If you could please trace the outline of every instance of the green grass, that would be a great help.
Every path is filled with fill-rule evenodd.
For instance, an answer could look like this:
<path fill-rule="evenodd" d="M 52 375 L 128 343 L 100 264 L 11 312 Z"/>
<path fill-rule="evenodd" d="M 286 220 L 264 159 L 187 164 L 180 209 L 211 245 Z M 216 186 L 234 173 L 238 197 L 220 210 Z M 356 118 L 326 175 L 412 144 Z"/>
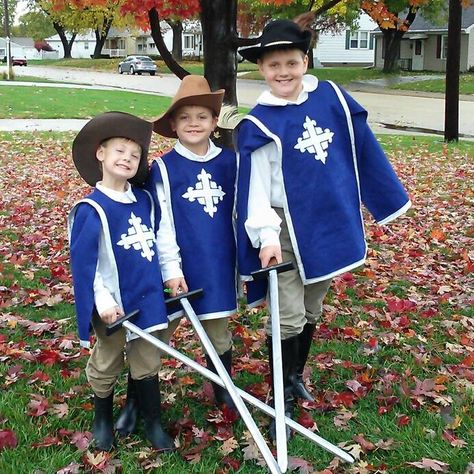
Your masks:
<path fill-rule="evenodd" d="M 53 118 L 89 118 L 103 112 L 113 110 L 127 112 L 149 118 L 153 118 L 159 115 L 169 106 L 171 99 L 167 97 L 151 94 L 142 94 L 130 92 L 109 90 L 105 91 L 75 88 L 61 88 L 34 86 L 29 87 L 21 86 L 1 86 L 0 91 L 0 118 L 36 118 L 40 119 Z"/>
<path fill-rule="evenodd" d="M 434 79 L 395 85 L 390 88 L 394 89 L 419 91 L 428 92 L 434 92 L 445 93 L 445 78 L 442 79 Z M 460 82 L 459 84 L 460 94 L 474 94 L 474 73 L 465 73 L 460 75 Z"/>
<path fill-rule="evenodd" d="M 439 251 L 444 247 L 427 246 L 423 236 L 434 215 L 444 220 L 455 213 L 438 210 L 436 189 L 443 185 L 455 197 L 464 194 L 453 177 L 469 170 L 468 164 L 474 157 L 474 143 L 465 141 L 446 145 L 436 138 L 380 135 L 382 145 L 405 171 L 404 179 L 416 179 L 417 185 L 410 184 L 414 197 L 414 216 L 403 224 L 414 231 L 410 248 L 423 249 L 424 256 L 409 269 L 400 263 L 408 242 L 378 243 L 381 255 L 369 258 L 382 266 L 387 265 L 387 250 L 397 254 L 395 264 L 384 273 L 379 267 L 374 282 L 360 269 L 354 273 L 357 285 L 332 289 L 326 301 L 328 337 L 318 334 L 311 350 L 310 377 L 313 393 L 328 406 L 315 408 L 310 412 L 317 424 L 320 436 L 334 443 L 356 444 L 354 437 L 361 435 L 371 443 L 390 440 L 388 450 L 381 447 L 362 454 L 361 460 L 373 466 L 365 471 L 362 464 L 332 470 L 338 474 L 354 472 L 387 472 L 391 474 L 414 474 L 421 471 L 406 464 L 423 458 L 437 459 L 449 464 L 449 473 L 463 474 L 472 458 L 471 448 L 474 442 L 474 394 L 470 372 L 472 368 L 457 365 L 470 348 L 460 355 L 446 348 L 446 344 L 461 345 L 460 337 L 472 338 L 471 323 L 461 318 L 474 318 L 474 309 L 457 303 L 456 296 L 439 303 L 436 291 L 428 291 L 430 282 L 437 277 L 454 286 L 453 280 L 469 276 L 454 272 Z M 91 396 L 84 374 L 87 354 L 80 352 L 75 337 L 74 310 L 70 296 L 51 306 L 34 306 L 37 300 L 21 303 L 8 303 L 1 309 L 0 328 L 0 429 L 13 429 L 18 438 L 18 447 L 0 450 L 0 474 L 54 473 L 70 464 L 80 465 L 75 472 L 94 472 L 83 467 L 84 454 L 78 450 L 60 430 L 89 431 L 92 423 Z M 54 242 L 64 236 L 64 218 L 70 204 L 85 185 L 71 172 L 61 182 L 67 196 L 57 195 L 41 169 L 59 173 L 73 164 L 64 157 L 75 134 L 0 132 L 1 195 L 0 222 L 0 287 L 12 298 L 22 298 L 38 289 L 61 290 L 51 271 L 57 258 L 67 254 L 67 249 L 28 247 L 27 239 L 44 220 L 48 225 L 41 231 Z M 200 429 L 215 437 L 217 428 L 208 421 L 213 402 L 201 395 L 203 379 L 183 367 L 175 369 L 165 363 L 162 387 L 163 400 L 176 394 L 175 404 L 165 403 L 163 420 L 173 433 L 179 429 L 180 451 L 159 455 L 149 452 L 142 432 L 120 441 L 111 458 L 117 464 L 116 473 L 150 472 L 163 474 L 212 473 L 264 474 L 268 471 L 251 460 L 243 460 L 243 423 L 238 421 L 232 429 L 240 445 L 229 457 L 242 463 L 236 471 L 224 470 L 228 465 L 219 451 L 222 442 L 214 439 L 194 464 L 184 458 L 187 451 L 197 445 L 196 434 Z M 387 297 L 413 298 L 438 310 L 435 316 L 424 320 L 416 309 L 409 313 L 412 332 L 383 327 L 376 318 L 387 315 Z M 267 357 L 261 330 L 264 312 L 244 312 L 231 326 L 244 325 L 251 344 L 246 346 L 242 337 L 234 337 L 236 360 L 246 354 L 255 360 Z M 453 402 L 445 408 L 426 397 L 418 408 L 402 389 L 404 383 L 413 388 L 413 377 L 423 380 L 438 377 Z M 303 458 L 312 464 L 315 471 L 328 468 L 333 456 L 299 436 L 294 436 L 289 445 L 290 456 Z M 336 392 L 349 392 L 347 382 L 362 379 L 373 379 L 373 385 L 366 395 L 354 399 L 353 406 L 328 403 Z M 60 419 L 52 411 L 40 416 L 28 415 L 33 394 L 45 397 L 50 407 L 67 402 L 68 414 Z M 462 421 L 454 430 L 456 437 L 468 443 L 464 448 L 453 447 L 442 437 L 448 423 L 457 417 Z M 238 386 L 261 385 L 267 373 L 256 373 L 245 370 L 235 375 Z M 194 357 L 201 357 L 202 350 L 189 328 L 178 344 Z M 38 355 L 45 349 L 61 352 L 66 358 L 63 362 L 50 365 L 38 362 Z M 397 396 L 398 402 L 386 414 L 378 415 L 379 397 Z M 453 203 L 450 208 L 459 216 L 468 205 L 472 192 L 467 177 L 461 184 L 467 188 L 465 204 Z M 35 217 L 18 222 L 23 204 L 31 204 Z M 379 349 L 370 353 L 362 349 L 371 335 L 378 339 Z M 351 412 L 353 416 L 343 429 L 335 425 L 335 417 Z M 470 236 L 466 233 L 463 238 L 450 237 L 455 250 L 460 252 Z M 54 325 L 43 332 L 27 327 L 31 321 Z M 162 466 L 145 470 L 143 456 L 150 460 L 158 458 Z M 267 418 L 254 410 L 256 421 L 266 434 Z M 57 444 L 47 447 L 33 446 L 52 436 L 58 437 Z M 119 398 L 125 393 L 124 376 L 116 389 L 116 414 Z M 33 375 L 38 369 L 50 378 L 48 382 L 34 381 Z M 418 272 L 423 265 L 429 265 L 426 278 L 422 280 Z M 400 232 L 402 225 L 392 224 L 390 238 Z M 409 424 L 399 426 L 400 415 L 408 415 Z M 193 377 L 193 385 L 182 384 L 185 376 Z M 347 338 L 344 329 L 354 330 L 354 337 Z M 60 344 L 74 339 L 72 346 L 60 348 Z M 57 210 L 44 214 L 41 223 L 40 209 Z M 386 339 L 387 335 L 397 336 L 392 340 Z M 436 269 L 438 258 L 443 265 Z"/>

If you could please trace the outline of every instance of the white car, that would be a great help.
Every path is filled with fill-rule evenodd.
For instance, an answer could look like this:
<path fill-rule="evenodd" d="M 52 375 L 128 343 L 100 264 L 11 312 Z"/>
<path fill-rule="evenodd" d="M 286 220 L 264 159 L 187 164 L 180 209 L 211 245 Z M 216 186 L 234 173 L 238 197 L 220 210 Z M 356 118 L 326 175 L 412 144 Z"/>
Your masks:
<path fill-rule="evenodd" d="M 147 56 L 136 55 L 132 55 L 127 57 L 119 63 L 118 68 L 118 73 L 121 74 L 127 72 L 133 75 L 136 73 L 140 75 L 143 73 L 148 73 L 153 77 L 157 71 L 157 67 L 151 58 Z"/>

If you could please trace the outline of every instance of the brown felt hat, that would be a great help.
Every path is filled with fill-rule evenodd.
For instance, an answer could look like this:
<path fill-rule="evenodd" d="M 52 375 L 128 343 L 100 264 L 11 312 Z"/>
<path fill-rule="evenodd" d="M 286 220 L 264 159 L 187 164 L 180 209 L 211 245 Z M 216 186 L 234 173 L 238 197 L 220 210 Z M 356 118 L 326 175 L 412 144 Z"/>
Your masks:
<path fill-rule="evenodd" d="M 140 184 L 144 182 L 148 174 L 148 165 L 147 158 L 152 132 L 152 123 L 130 114 L 122 112 L 106 112 L 95 117 L 88 122 L 79 132 L 73 142 L 72 149 L 72 154 L 74 163 L 80 175 L 89 185 L 93 186 L 102 179 L 102 172 L 99 162 L 96 157 L 96 153 L 101 143 L 108 139 L 120 137 L 134 141 L 141 146 L 141 158 L 137 172 L 135 176 L 128 181 L 134 184 Z"/>
<path fill-rule="evenodd" d="M 172 102 L 168 110 L 154 121 L 153 130 L 160 135 L 172 138 L 177 138 L 176 132 L 172 131 L 170 120 L 173 112 L 182 106 L 190 105 L 206 107 L 210 109 L 218 116 L 222 105 L 225 90 L 221 89 L 215 92 L 211 92 L 208 82 L 204 77 L 196 75 L 188 75 L 183 78 L 176 95 L 173 98 Z"/>

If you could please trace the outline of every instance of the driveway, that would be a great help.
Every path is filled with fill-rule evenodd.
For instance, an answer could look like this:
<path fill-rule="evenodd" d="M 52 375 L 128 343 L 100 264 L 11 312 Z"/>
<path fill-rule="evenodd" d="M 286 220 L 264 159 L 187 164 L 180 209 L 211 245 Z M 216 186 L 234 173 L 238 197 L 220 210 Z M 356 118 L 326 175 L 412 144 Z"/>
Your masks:
<path fill-rule="evenodd" d="M 444 129 L 444 98 L 439 95 L 424 96 L 408 92 L 394 91 L 378 87 L 372 87 L 368 90 L 351 90 L 351 95 L 369 111 L 369 122 L 374 131 L 378 133 L 391 132 L 398 129 L 397 133 L 403 132 L 410 133 L 417 131 L 442 134 Z M 153 77 L 146 75 L 139 76 L 121 75 L 117 73 L 92 71 L 81 69 L 71 69 L 34 66 L 29 66 L 25 68 L 15 68 L 15 74 L 40 77 L 55 81 L 96 86 L 106 86 L 140 92 L 160 94 L 166 96 L 173 96 L 179 86 L 179 79 L 169 74 L 160 74 Z M 265 84 L 261 81 L 238 79 L 237 84 L 237 93 L 240 105 L 250 107 L 255 103 L 257 97 L 265 88 Z M 462 136 L 474 138 L 474 104 L 472 100 L 460 100 L 460 122 L 459 129 Z"/>

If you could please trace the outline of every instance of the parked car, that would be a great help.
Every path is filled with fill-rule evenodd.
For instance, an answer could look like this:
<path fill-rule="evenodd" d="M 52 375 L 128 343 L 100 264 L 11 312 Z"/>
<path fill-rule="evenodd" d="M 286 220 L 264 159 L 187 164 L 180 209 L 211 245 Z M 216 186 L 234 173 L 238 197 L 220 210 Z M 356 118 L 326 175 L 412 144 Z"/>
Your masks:
<path fill-rule="evenodd" d="M 126 72 L 132 75 L 136 73 L 140 75 L 145 72 L 151 74 L 149 75 L 154 76 L 157 70 L 157 66 L 150 57 L 146 56 L 131 55 L 127 57 L 122 61 L 118 64 L 118 70 L 119 74 Z"/>
<path fill-rule="evenodd" d="M 13 56 L 12 59 L 12 65 L 14 66 L 18 65 L 19 66 L 27 66 L 27 61 L 26 57 L 17 57 Z M 7 63 L 7 56 L 4 56 L 2 60 L 3 63 Z"/>

